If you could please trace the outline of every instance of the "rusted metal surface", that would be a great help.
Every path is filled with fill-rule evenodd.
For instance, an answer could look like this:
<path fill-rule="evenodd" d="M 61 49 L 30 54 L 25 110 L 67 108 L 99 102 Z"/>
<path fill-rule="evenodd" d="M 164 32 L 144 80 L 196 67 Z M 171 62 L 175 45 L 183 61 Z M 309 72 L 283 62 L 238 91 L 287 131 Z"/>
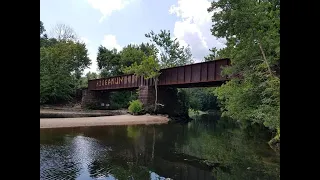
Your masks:
<path fill-rule="evenodd" d="M 200 87 L 203 86 L 213 86 L 221 84 L 228 79 L 222 76 L 221 73 L 222 67 L 230 65 L 230 59 L 221 59 L 217 60 L 177 67 L 162 69 L 158 84 L 160 86 L 188 87 L 192 87 L 196 86 Z M 106 90 L 129 89 L 137 88 L 140 86 L 150 86 L 154 85 L 154 81 L 151 79 L 147 80 L 142 77 L 137 77 L 132 74 L 128 74 L 130 75 L 125 75 L 99 79 L 91 80 L 88 83 L 88 90 Z"/>

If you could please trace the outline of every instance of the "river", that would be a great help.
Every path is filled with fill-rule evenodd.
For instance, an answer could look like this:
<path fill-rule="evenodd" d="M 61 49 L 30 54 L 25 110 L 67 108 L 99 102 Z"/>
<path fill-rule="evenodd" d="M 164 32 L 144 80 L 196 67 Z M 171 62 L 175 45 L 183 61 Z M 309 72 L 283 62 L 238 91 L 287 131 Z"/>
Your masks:
<path fill-rule="evenodd" d="M 40 179 L 66 179 L 89 180 L 93 179 L 146 180 L 160 180 L 168 178 L 176 180 L 245 180 L 280 179 L 280 155 L 276 153 L 268 146 L 267 141 L 271 138 L 271 134 L 258 127 L 253 127 L 243 130 L 231 120 L 213 114 L 197 116 L 193 121 L 186 124 L 144 125 L 70 128 L 54 129 L 40 129 Z"/>

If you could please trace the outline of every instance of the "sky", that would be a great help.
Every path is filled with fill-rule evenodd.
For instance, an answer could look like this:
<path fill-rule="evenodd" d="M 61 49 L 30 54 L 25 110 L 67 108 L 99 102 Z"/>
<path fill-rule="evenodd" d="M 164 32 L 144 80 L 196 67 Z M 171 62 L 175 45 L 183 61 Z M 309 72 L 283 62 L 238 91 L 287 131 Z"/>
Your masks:
<path fill-rule="evenodd" d="M 210 5 L 211 1 L 205 0 L 40 0 L 40 20 L 43 22 L 49 36 L 53 27 L 57 24 L 65 24 L 73 28 L 78 36 L 87 46 L 89 57 L 92 61 L 92 65 L 83 73 L 92 72 L 98 72 L 96 58 L 98 47 L 101 45 L 109 49 L 115 48 L 120 50 L 125 46 L 129 44 L 138 44 L 149 41 L 144 35 L 152 30 L 157 34 L 161 30 L 170 30 L 172 38 L 177 38 L 181 45 L 189 45 L 195 62 L 203 61 L 204 57 L 210 53 L 209 49 L 215 47 L 219 49 L 224 47 L 224 41 L 211 35 L 210 29 L 212 25 L 211 19 L 212 13 L 208 13 L 207 9 Z"/>

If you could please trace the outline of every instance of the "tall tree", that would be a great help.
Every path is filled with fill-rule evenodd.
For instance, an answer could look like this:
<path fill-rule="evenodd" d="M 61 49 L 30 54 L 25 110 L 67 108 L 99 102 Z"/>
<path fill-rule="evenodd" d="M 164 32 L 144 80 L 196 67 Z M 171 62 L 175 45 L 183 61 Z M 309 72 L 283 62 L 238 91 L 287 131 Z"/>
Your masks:
<path fill-rule="evenodd" d="M 157 88 L 158 78 L 160 74 L 160 65 L 156 58 L 153 56 L 144 56 L 142 61 L 141 64 L 136 63 L 136 62 L 130 66 L 124 69 L 124 72 L 129 73 L 133 73 L 137 76 L 142 76 L 146 79 L 153 79 L 154 83 L 155 91 L 155 102 L 154 111 L 158 110 L 157 109 L 157 101 L 158 95 Z"/>
<path fill-rule="evenodd" d="M 40 36 L 43 35 L 46 30 L 45 29 L 42 21 L 40 19 Z"/>
<path fill-rule="evenodd" d="M 121 65 L 120 63 L 121 57 L 117 49 L 108 50 L 108 49 L 100 45 L 98 49 L 97 60 L 99 70 L 101 70 L 101 76 L 103 77 L 107 77 L 119 75 L 121 74 L 120 65 Z"/>
<path fill-rule="evenodd" d="M 72 27 L 68 25 L 64 24 L 56 24 L 51 31 L 51 36 L 59 41 L 78 41 L 79 39 L 76 33 Z"/>
<path fill-rule="evenodd" d="M 124 47 L 120 53 L 121 59 L 121 68 L 130 66 L 134 63 L 136 62 L 136 63 L 140 64 L 144 55 L 145 55 L 143 51 L 140 50 L 139 45 L 134 45 L 130 44 L 125 47 Z"/>
<path fill-rule="evenodd" d="M 59 42 L 53 46 L 45 47 L 40 48 L 40 103 L 52 102 L 50 103 L 61 101 L 69 100 L 73 93 L 76 87 L 78 81 L 76 77 L 78 73 L 80 73 L 91 64 L 90 60 L 87 56 L 87 50 L 84 44 L 77 43 L 70 41 L 72 42 Z"/>
<path fill-rule="evenodd" d="M 115 49 L 110 50 L 102 46 L 98 47 L 98 52 L 97 59 L 99 70 L 101 70 L 101 76 L 103 77 L 107 77 L 119 75 L 123 74 L 122 70 L 126 67 L 130 66 L 134 63 L 140 64 L 144 56 L 156 55 L 156 50 L 155 46 L 148 43 L 143 43 L 139 45 L 136 45 L 130 44 L 124 47 L 120 52 Z"/>
<path fill-rule="evenodd" d="M 184 65 L 193 63 L 191 51 L 189 47 L 180 46 L 180 44 L 176 38 L 172 40 L 170 31 L 162 30 L 161 30 L 159 34 L 157 34 L 152 31 L 149 33 L 145 34 L 146 37 L 150 39 L 150 40 L 159 50 L 160 51 L 158 55 L 161 68 L 166 68 Z"/>
<path fill-rule="evenodd" d="M 40 21 L 40 47 L 44 46 L 47 42 L 48 41 L 47 34 L 45 34 L 46 31 L 44 25 L 42 21 Z"/>
<path fill-rule="evenodd" d="M 224 74 L 234 77 L 233 79 L 220 87 L 215 91 L 220 101 L 223 106 L 224 114 L 244 122 L 248 121 L 263 124 L 271 129 L 276 130 L 278 133 L 275 139 L 280 141 L 280 46 L 280 0 L 258 0 L 260 1 L 244 0 L 240 1 L 236 0 L 220 0 L 212 2 L 209 12 L 215 12 L 212 17 L 213 25 L 211 30 L 213 35 L 219 38 L 225 38 L 227 47 L 217 52 L 217 56 L 231 58 L 231 62 L 232 66 L 224 69 Z"/>
<path fill-rule="evenodd" d="M 139 46 L 139 50 L 140 50 L 147 56 L 155 56 L 156 58 L 158 51 L 157 47 L 153 44 L 147 43 L 141 43 Z"/>
<path fill-rule="evenodd" d="M 86 78 L 89 80 L 91 80 L 99 78 L 99 75 L 95 72 L 90 72 L 90 71 L 86 74 Z"/>

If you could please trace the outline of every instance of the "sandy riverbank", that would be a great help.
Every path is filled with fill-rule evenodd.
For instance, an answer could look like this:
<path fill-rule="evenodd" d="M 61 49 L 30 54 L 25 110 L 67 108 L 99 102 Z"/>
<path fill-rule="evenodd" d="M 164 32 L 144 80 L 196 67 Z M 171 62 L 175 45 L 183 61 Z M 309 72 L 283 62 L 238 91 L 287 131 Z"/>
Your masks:
<path fill-rule="evenodd" d="M 127 111 L 128 110 L 94 110 L 88 111 L 90 110 L 68 109 L 40 109 L 40 118 L 70 118 L 89 117 L 110 116 L 120 115 L 124 115 L 128 114 Z"/>
<path fill-rule="evenodd" d="M 40 128 L 51 128 L 72 127 L 94 126 L 115 125 L 128 125 L 149 124 L 164 124 L 168 123 L 169 119 L 166 117 L 158 116 L 144 115 L 140 116 L 124 115 L 118 115 L 116 116 L 110 116 L 94 117 L 90 117 L 68 118 L 40 118 Z"/>

